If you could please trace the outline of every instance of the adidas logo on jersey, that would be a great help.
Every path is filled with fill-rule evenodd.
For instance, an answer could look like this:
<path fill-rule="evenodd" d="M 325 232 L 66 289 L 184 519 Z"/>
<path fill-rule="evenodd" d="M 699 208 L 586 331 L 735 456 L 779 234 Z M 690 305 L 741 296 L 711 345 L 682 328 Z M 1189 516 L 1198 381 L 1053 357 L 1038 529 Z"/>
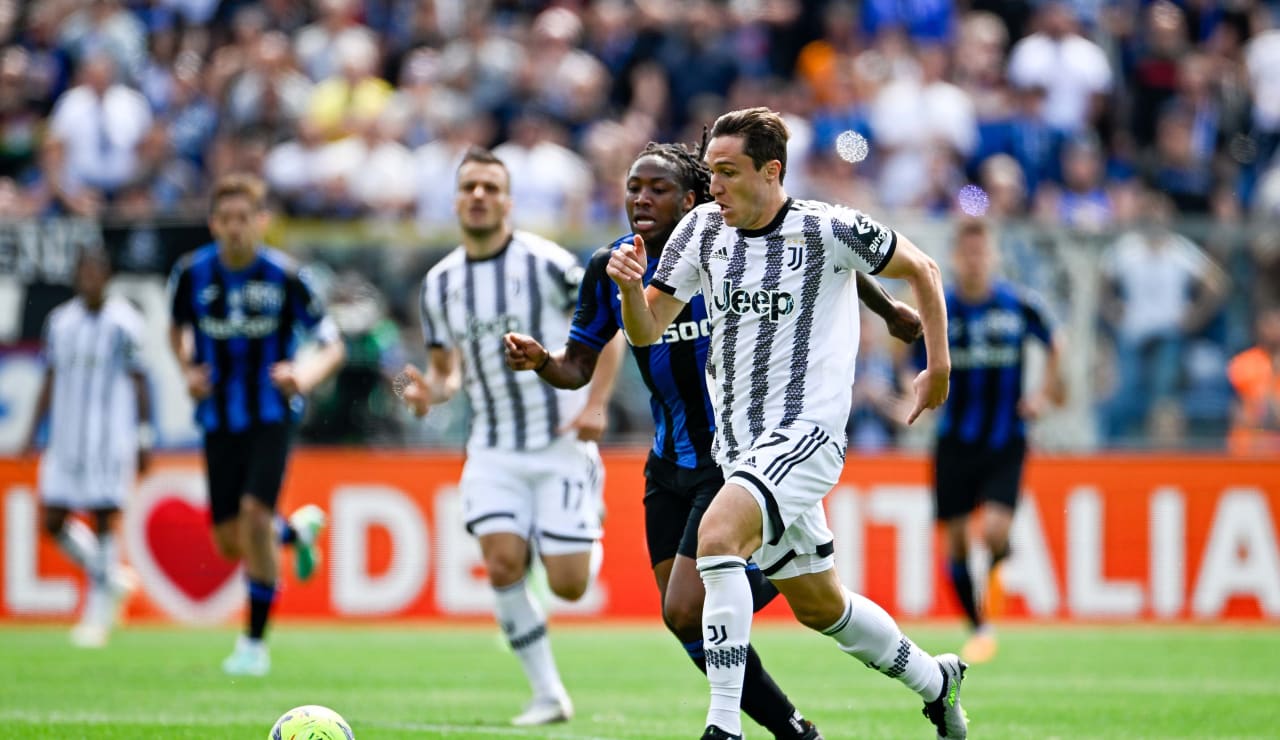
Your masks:
<path fill-rule="evenodd" d="M 721 247 L 712 253 L 711 257 L 712 259 L 727 260 L 729 258 L 727 250 L 727 246 L 722 245 Z"/>

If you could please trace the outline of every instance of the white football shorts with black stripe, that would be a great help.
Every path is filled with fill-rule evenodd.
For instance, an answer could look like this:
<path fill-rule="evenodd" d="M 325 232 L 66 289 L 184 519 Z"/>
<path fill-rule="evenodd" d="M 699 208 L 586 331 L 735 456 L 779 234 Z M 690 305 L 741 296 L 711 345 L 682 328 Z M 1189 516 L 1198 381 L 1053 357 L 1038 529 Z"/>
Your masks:
<path fill-rule="evenodd" d="M 833 567 L 833 536 L 828 526 L 822 500 L 837 483 L 844 464 L 844 445 L 817 426 L 801 423 L 787 429 L 776 429 L 761 435 L 757 443 L 726 472 L 726 481 L 743 487 L 755 498 L 761 509 L 763 521 L 763 545 L 751 556 L 767 577 L 781 579 L 828 570 Z"/>
<path fill-rule="evenodd" d="M 589 551 L 602 534 L 603 492 L 603 467 L 596 443 L 579 441 L 571 434 L 557 438 L 551 445 L 535 450 L 507 450 L 480 447 L 469 450 L 460 484 L 463 500 L 464 521 L 468 532 L 477 537 L 507 531 L 536 542 L 539 552 L 545 555 L 560 555 Z"/>

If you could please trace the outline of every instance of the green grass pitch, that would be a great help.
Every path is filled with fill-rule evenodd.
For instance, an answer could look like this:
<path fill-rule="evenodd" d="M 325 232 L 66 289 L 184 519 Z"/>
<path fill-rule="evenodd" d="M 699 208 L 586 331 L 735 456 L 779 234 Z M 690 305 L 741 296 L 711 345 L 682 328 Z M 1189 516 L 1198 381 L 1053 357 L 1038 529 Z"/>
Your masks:
<path fill-rule="evenodd" d="M 84 651 L 69 647 L 65 627 L 0 627 L 0 736 L 7 738 L 159 738 L 262 739 L 280 713 L 296 704 L 317 703 L 335 708 L 352 723 L 358 740 L 409 738 L 542 738 L 564 740 L 698 738 L 705 710 L 706 687 L 675 641 L 655 625 L 602 626 L 562 621 L 553 623 L 553 643 L 563 676 L 576 704 L 577 716 L 570 724 L 527 730 L 505 726 L 528 696 L 515 658 L 499 646 L 496 628 L 488 626 L 360 626 L 341 628 L 283 624 L 271 634 L 273 674 L 265 679 L 228 679 L 218 669 L 234 638 L 232 631 L 137 628 L 120 631 L 106 650 Z M 1093 627 L 1024 625 L 1004 628 L 997 661 L 970 669 L 963 692 L 973 738 L 1275 738 L 1280 730 L 1280 631 L 1257 627 Z M 934 738 L 917 700 L 907 689 L 842 655 L 829 640 L 795 625 L 758 625 L 755 643 L 779 683 L 828 738 Z M 907 624 L 907 631 L 928 651 L 955 650 L 963 636 L 957 627 Z M 769 737 L 748 721 L 750 740 Z"/>

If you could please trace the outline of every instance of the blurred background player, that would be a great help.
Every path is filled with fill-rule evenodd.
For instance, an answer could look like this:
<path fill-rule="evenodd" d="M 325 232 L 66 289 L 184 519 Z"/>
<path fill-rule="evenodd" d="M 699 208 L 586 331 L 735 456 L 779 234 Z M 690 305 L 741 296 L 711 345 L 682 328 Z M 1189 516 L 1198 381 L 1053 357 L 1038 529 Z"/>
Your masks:
<path fill-rule="evenodd" d="M 656 430 L 645 471 L 646 538 L 666 624 L 701 671 L 706 672 L 700 613 L 705 593 L 695 567 L 697 529 L 706 508 L 724 481 L 711 453 L 715 422 L 703 375 L 710 339 L 705 302 L 700 294 L 687 305 L 656 344 L 630 347 L 648 387 Z M 552 386 L 576 389 L 591 381 L 600 352 L 613 340 L 621 325 L 620 302 L 605 269 L 612 251 L 641 237 L 648 256 L 648 281 L 676 224 L 693 207 L 713 200 L 708 190 L 710 173 L 700 158 L 682 145 L 649 143 L 633 163 L 626 182 L 624 202 L 632 232 L 595 253 L 587 268 L 566 348 L 554 354 L 527 335 L 507 334 L 507 362 L 517 370 L 534 370 Z M 803 717 L 764 669 L 754 649 L 749 646 L 742 709 L 777 738 L 821 738 L 816 727 Z M 892 300 L 875 281 L 867 277 L 865 303 L 884 314 L 894 334 L 910 342 L 919 336 L 919 320 L 912 308 Z M 777 593 L 756 567 L 750 568 L 756 610 L 768 604 Z"/>
<path fill-rule="evenodd" d="M 552 656 L 543 609 L 531 596 L 526 577 L 535 550 L 545 568 L 551 593 L 571 601 L 582 598 L 599 563 L 603 472 L 596 443 L 605 427 L 605 409 L 621 362 L 621 347 L 615 344 L 606 353 L 588 393 L 556 391 L 529 375 L 519 375 L 504 363 L 503 334 L 518 330 L 551 344 L 563 344 L 569 336 L 569 311 L 575 303 L 583 271 L 574 257 L 560 246 L 511 226 L 510 174 L 503 162 L 486 149 L 471 148 L 457 170 L 455 206 L 463 242 L 428 272 L 422 284 L 421 315 L 429 355 L 426 376 L 413 366 L 405 367 L 402 396 L 418 417 L 465 386 L 473 413 L 461 483 L 466 529 L 478 540 L 496 600 L 496 616 L 527 677 L 534 695 L 525 710 L 511 721 L 522 727 L 570 720 L 574 709 Z"/>
<path fill-rule="evenodd" d="M 834 543 L 822 503 L 844 468 L 846 448 L 843 432 L 849 414 L 858 336 L 855 272 L 879 273 L 908 280 L 919 303 L 924 340 L 932 349 L 929 366 L 915 379 L 916 401 L 908 422 L 946 400 L 949 370 L 943 293 L 937 266 L 909 240 L 852 209 L 821 202 L 791 199 L 784 189 L 789 132 L 781 116 L 765 107 L 728 112 L 716 120 L 706 154 L 715 202 L 696 207 L 677 226 L 647 287 L 643 284 L 648 267 L 642 238 L 612 251 L 606 271 L 620 291 L 621 312 L 629 341 L 646 346 L 659 340 L 673 320 L 700 291 L 710 291 L 711 347 L 706 372 L 717 422 L 713 451 L 726 479 L 698 525 L 697 569 L 707 590 L 702 614 L 710 700 L 703 740 L 742 740 L 740 706 L 754 610 L 746 559 L 753 557 L 787 600 L 799 622 L 834 638 L 841 650 L 902 683 L 924 699 L 924 713 L 942 738 L 965 738 L 968 729 L 959 697 L 965 666 L 956 655 L 930 656 L 903 634 L 890 615 L 872 601 L 843 587 L 834 570 Z"/>
<path fill-rule="evenodd" d="M 263 183 L 250 175 L 225 175 L 214 188 L 208 225 L 215 241 L 185 256 L 175 267 L 171 280 L 171 348 L 181 367 L 191 397 L 196 400 L 196 420 L 202 431 L 214 536 L 219 552 L 228 560 L 243 561 L 248 582 L 248 616 L 246 630 L 222 668 L 232 675 L 265 675 L 271 667 L 263 636 L 277 592 L 278 570 L 277 545 L 293 545 L 296 576 L 308 580 L 316 566 L 316 539 L 326 520 L 323 511 L 312 505 L 301 507 L 287 521 L 275 511 L 302 397 L 339 369 L 346 353 L 336 326 L 325 317 L 323 305 L 289 257 L 260 243 L 268 219 Z M 294 361 L 299 333 L 308 331 L 321 347 L 304 361 Z"/>
<path fill-rule="evenodd" d="M 40 422 L 49 413 L 48 443 L 39 468 L 39 485 L 44 511 L 44 529 L 88 576 L 89 586 L 79 623 L 71 632 L 72 643 L 84 647 L 105 646 L 117 611 L 116 602 L 134 588 L 132 574 L 118 563 L 118 548 L 113 531 L 119 512 L 139 472 L 146 470 L 154 435 L 150 422 L 151 401 L 144 368 L 139 358 L 143 318 L 124 298 L 106 296 L 111 267 L 107 253 L 99 248 L 86 248 L 80 253 L 75 273 L 75 297 L 52 311 L 46 322 L 43 350 L 47 364 L 27 447 L 34 451 Z M 92 514 L 95 532 L 79 519 L 67 516 L 73 511 Z"/>
<path fill-rule="evenodd" d="M 1065 386 L 1060 368 L 1065 342 L 1040 300 L 1022 289 L 996 277 L 998 255 L 987 223 L 970 219 L 959 224 L 952 255 L 954 282 L 946 294 L 951 360 L 951 392 L 939 419 L 934 461 L 935 516 L 944 529 L 951 582 L 974 632 L 961 651 L 962 660 L 976 664 L 993 659 L 998 645 L 979 603 L 969 564 L 969 517 L 982 505 L 981 537 L 991 553 L 987 605 L 998 606 L 1000 592 L 995 571 L 1009 553 L 1009 532 L 1019 494 L 1026 449 L 1025 420 L 1035 420 L 1050 407 L 1065 402 Z M 1048 349 L 1042 388 L 1024 399 L 1024 343 L 1031 337 L 1043 342 Z"/>

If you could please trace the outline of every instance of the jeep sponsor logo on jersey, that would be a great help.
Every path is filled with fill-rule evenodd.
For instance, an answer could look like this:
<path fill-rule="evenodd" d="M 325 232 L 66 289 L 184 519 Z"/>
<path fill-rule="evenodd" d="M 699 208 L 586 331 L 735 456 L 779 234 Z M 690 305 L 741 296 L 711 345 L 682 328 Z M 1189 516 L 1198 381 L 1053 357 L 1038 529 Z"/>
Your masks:
<path fill-rule="evenodd" d="M 796 309 L 793 295 L 787 291 L 761 289 L 750 291 L 741 288 L 735 289 L 730 288 L 729 282 L 725 280 L 713 298 L 713 305 L 717 310 L 742 315 L 753 313 L 775 323 L 781 316 L 790 315 Z"/>

